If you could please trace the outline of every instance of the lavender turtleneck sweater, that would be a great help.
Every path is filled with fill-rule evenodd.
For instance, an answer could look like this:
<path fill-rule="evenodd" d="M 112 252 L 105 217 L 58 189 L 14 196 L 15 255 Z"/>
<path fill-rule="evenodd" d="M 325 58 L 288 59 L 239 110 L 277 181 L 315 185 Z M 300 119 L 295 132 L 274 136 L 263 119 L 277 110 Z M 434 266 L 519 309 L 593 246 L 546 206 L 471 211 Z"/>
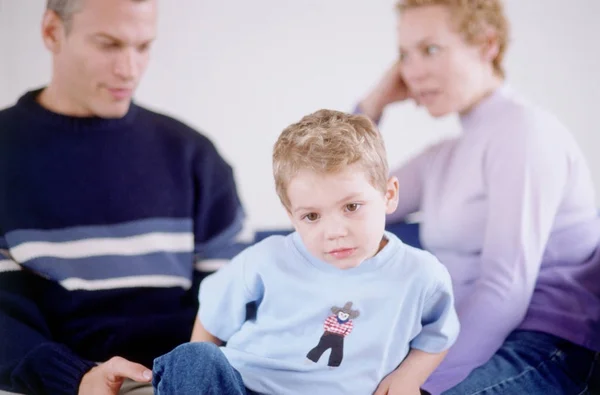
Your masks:
<path fill-rule="evenodd" d="M 463 132 L 460 137 L 443 141 L 433 145 L 394 172 L 400 183 L 400 204 L 390 221 L 404 218 L 407 214 L 419 211 L 422 215 L 421 240 L 424 247 L 436 255 L 449 270 L 453 280 L 457 309 L 461 324 L 461 334 L 445 360 L 424 387 L 435 395 L 464 379 L 476 367 L 483 364 L 498 350 L 509 333 L 517 328 L 547 332 L 592 349 L 600 350 L 600 254 L 594 255 L 600 240 L 600 226 L 591 176 L 583 155 L 574 138 L 559 121 L 547 112 L 524 101 L 508 86 L 504 85 L 467 114 L 460 117 Z"/>

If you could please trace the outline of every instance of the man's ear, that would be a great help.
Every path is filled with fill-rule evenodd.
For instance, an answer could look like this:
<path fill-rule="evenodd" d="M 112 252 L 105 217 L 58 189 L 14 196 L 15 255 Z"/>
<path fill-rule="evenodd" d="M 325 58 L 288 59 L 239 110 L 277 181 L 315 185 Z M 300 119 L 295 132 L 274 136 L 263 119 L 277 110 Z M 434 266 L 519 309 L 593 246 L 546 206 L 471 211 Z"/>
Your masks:
<path fill-rule="evenodd" d="M 50 52 L 54 54 L 59 52 L 66 37 L 66 31 L 64 23 L 57 13 L 51 10 L 48 10 L 44 13 L 41 25 L 41 31 L 43 43 Z"/>
<path fill-rule="evenodd" d="M 392 214 L 396 209 L 398 205 L 399 193 L 399 182 L 397 177 L 393 176 L 388 179 L 386 186 L 385 198 L 386 208 L 386 214 Z"/>

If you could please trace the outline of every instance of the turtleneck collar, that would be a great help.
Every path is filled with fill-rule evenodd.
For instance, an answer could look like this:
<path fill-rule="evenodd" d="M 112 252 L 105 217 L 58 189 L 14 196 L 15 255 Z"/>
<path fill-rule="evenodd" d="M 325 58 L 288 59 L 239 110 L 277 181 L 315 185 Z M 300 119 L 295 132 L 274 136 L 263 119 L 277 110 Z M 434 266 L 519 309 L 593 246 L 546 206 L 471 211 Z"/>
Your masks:
<path fill-rule="evenodd" d="M 467 131 L 470 129 L 482 119 L 487 119 L 489 114 L 494 112 L 505 102 L 508 97 L 514 93 L 508 83 L 505 82 L 485 97 L 470 110 L 466 113 L 459 115 L 459 119 L 463 130 Z"/>

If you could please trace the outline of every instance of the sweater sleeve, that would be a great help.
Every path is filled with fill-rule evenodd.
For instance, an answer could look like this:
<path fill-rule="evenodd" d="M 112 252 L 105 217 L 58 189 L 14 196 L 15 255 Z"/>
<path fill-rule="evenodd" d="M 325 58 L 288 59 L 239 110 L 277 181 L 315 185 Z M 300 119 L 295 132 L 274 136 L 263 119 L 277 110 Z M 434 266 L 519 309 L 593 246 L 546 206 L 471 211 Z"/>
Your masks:
<path fill-rule="evenodd" d="M 553 222 L 566 188 L 570 164 L 565 148 L 566 142 L 561 140 L 556 124 L 524 116 L 506 127 L 505 133 L 496 133 L 489 142 L 483 166 L 488 200 L 484 238 L 481 254 L 480 275 L 475 285 L 473 293 L 465 298 L 457 307 L 462 327 L 458 340 L 438 370 L 458 369 L 466 374 L 489 359 L 501 346 L 504 339 L 515 329 L 525 316 L 536 282 L 544 250 L 552 228 Z M 473 360 L 473 355 L 481 355 L 478 360 Z"/>
<path fill-rule="evenodd" d="M 42 313 L 35 302 L 35 292 L 42 286 L 37 276 L 21 269 L 17 264 L 4 258 L 0 263 L 0 326 L 2 334 L 0 338 L 0 388 L 12 392 L 31 394 L 77 394 L 79 384 L 83 375 L 93 367 L 96 363 L 80 358 L 64 345 L 53 341 L 49 328 Z"/>
<path fill-rule="evenodd" d="M 423 187 L 424 173 L 424 168 L 427 164 L 429 156 L 429 152 L 425 151 L 411 158 L 405 163 L 391 172 L 391 175 L 398 178 L 399 186 L 398 205 L 396 210 L 392 214 L 388 215 L 387 220 L 390 224 L 404 220 L 408 215 L 419 211 L 421 204 Z"/>
<path fill-rule="evenodd" d="M 237 236 L 242 230 L 245 213 L 238 194 L 233 169 L 220 155 L 212 144 L 207 142 L 204 150 L 198 154 L 194 162 L 194 173 L 196 186 L 194 226 L 195 249 L 197 268 L 202 271 L 213 271 L 202 267 L 202 262 L 207 260 L 229 258 L 233 257 L 230 251 L 236 248 L 235 244 Z"/>
<path fill-rule="evenodd" d="M 409 215 L 417 212 L 421 209 L 424 190 L 427 187 L 425 183 L 429 176 L 430 169 L 439 156 L 443 156 L 455 143 L 457 139 L 445 139 L 438 142 L 432 143 L 419 153 L 414 155 L 403 164 L 392 171 L 391 175 L 397 177 L 399 184 L 398 206 L 394 213 L 390 214 L 387 218 L 388 223 L 392 223 L 402 221 Z"/>

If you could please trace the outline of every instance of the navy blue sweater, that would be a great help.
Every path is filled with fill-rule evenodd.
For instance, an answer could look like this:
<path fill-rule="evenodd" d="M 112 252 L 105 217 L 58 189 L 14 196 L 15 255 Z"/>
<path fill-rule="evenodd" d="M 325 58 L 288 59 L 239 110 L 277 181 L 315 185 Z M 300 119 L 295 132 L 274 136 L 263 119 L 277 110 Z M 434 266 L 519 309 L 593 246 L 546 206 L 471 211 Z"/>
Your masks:
<path fill-rule="evenodd" d="M 150 367 L 154 358 L 189 340 L 198 305 L 197 292 L 202 275 L 195 267 L 195 262 L 212 256 L 226 246 L 240 229 L 243 213 L 236 191 L 232 170 L 208 139 L 181 122 L 133 104 L 126 116 L 120 119 L 74 118 L 50 112 L 36 102 L 37 90 L 21 97 L 15 105 L 0 112 L 0 388 L 30 394 L 76 394 L 81 377 L 96 363 L 117 355 Z"/>

